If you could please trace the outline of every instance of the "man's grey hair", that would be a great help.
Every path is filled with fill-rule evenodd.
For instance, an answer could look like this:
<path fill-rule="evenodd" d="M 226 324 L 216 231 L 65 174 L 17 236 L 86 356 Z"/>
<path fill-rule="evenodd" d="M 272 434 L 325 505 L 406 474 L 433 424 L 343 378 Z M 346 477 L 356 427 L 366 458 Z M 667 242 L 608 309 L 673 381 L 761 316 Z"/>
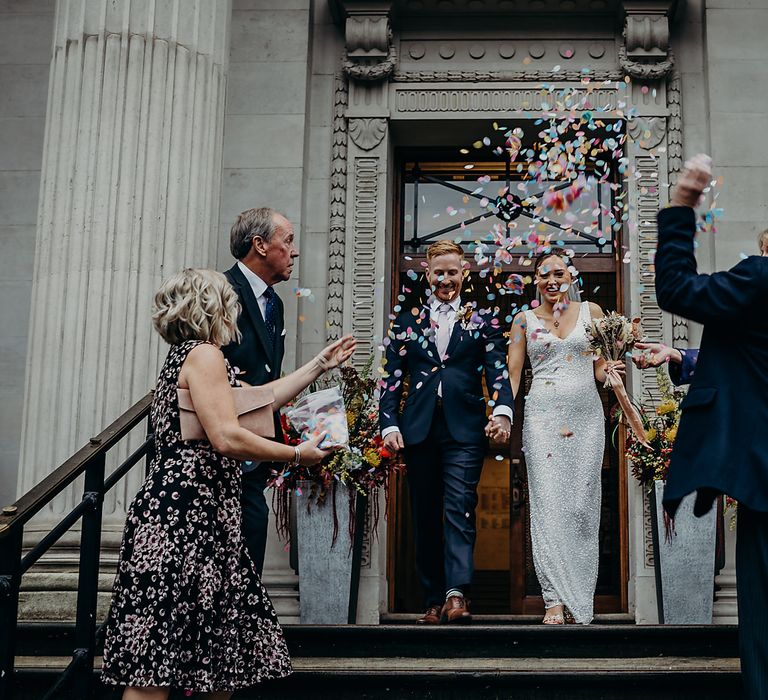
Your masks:
<path fill-rule="evenodd" d="M 239 214 L 230 231 L 230 250 L 233 257 L 240 260 L 246 256 L 251 248 L 253 239 L 259 237 L 266 242 L 270 241 L 276 229 L 275 216 L 280 213 L 270 207 L 263 207 L 249 209 Z"/>

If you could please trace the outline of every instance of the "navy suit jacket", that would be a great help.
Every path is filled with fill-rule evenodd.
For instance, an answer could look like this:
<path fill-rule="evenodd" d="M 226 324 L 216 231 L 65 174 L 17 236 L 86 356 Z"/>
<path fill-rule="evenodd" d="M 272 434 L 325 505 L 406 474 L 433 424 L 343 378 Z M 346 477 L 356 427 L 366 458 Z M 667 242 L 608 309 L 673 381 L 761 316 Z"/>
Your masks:
<path fill-rule="evenodd" d="M 253 386 L 259 386 L 279 378 L 284 354 L 284 307 L 281 299 L 275 294 L 278 310 L 274 343 L 270 343 L 269 335 L 256 298 L 248 280 L 236 264 L 224 273 L 238 295 L 241 311 L 238 320 L 238 327 L 241 333 L 241 342 L 234 342 L 222 348 L 222 352 L 239 374 L 238 378 Z M 282 442 L 284 440 L 279 411 L 274 413 L 275 439 Z"/>
<path fill-rule="evenodd" d="M 249 282 L 236 264 L 224 273 L 238 295 L 241 311 L 238 321 L 238 327 L 242 336 L 240 340 L 221 349 L 232 366 L 240 370 L 239 378 L 254 386 L 262 385 L 280 377 L 284 350 L 284 310 L 282 300 L 276 295 L 278 314 L 274 343 L 270 342 L 266 326 L 257 301 Z"/>
<path fill-rule="evenodd" d="M 691 208 L 673 207 L 661 211 L 658 216 L 659 240 L 655 261 L 657 298 L 661 308 L 704 325 L 700 351 L 689 391 L 682 403 L 682 415 L 673 453 L 664 497 L 665 507 L 673 514 L 684 495 L 697 490 L 711 503 L 715 493 L 726 493 L 754 510 L 768 511 L 768 318 L 765 307 L 768 296 L 768 257 L 750 256 L 729 270 L 712 274 L 698 274 L 694 255 L 695 215 Z M 702 514 L 706 503 L 697 503 L 696 513 Z"/>
<path fill-rule="evenodd" d="M 482 385 L 483 373 L 490 396 L 497 405 L 513 406 L 513 397 L 506 364 L 506 341 L 498 320 L 488 312 L 480 312 L 482 321 L 476 330 L 464 329 L 459 319 L 455 322 L 443 362 L 439 357 L 430 320 L 429 306 L 400 313 L 393 323 L 388 336 L 390 341 L 385 354 L 385 374 L 382 382 L 379 414 L 381 430 L 394 425 L 400 428 L 406 447 L 417 444 L 428 438 L 437 401 L 438 386 L 442 381 L 442 397 L 446 424 L 453 438 L 463 444 L 481 444 L 485 442 L 484 428 L 487 422 L 486 405 Z M 402 414 L 398 414 L 405 376 L 409 376 L 409 389 Z"/>
<path fill-rule="evenodd" d="M 683 361 L 679 364 L 670 362 L 667 366 L 670 378 L 674 384 L 679 385 L 689 384 L 693 378 L 698 358 L 699 349 L 683 349 L 677 348 L 681 355 Z"/>

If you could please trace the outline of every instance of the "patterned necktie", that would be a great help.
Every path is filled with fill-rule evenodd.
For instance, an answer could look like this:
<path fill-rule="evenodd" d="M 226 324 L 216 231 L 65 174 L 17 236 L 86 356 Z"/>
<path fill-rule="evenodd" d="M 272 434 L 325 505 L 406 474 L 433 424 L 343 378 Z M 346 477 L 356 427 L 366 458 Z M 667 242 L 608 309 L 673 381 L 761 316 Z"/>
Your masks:
<path fill-rule="evenodd" d="M 453 310 L 450 304 L 444 303 L 438 307 L 437 312 L 436 346 L 441 360 L 445 357 L 450 338 L 450 323 L 449 321 L 450 315 Z"/>
<path fill-rule="evenodd" d="M 262 295 L 266 298 L 265 316 L 264 321 L 271 344 L 274 346 L 277 321 L 277 309 L 276 294 L 273 288 L 268 285 Z"/>

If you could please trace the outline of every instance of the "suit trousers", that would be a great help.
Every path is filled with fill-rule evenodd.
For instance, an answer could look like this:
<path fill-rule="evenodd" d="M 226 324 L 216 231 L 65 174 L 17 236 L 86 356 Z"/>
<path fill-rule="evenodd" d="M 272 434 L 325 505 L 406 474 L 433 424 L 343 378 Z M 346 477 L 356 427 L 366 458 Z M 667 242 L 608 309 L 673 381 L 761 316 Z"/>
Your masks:
<path fill-rule="evenodd" d="M 754 511 L 740 503 L 738 509 L 736 557 L 737 589 L 739 620 L 739 639 L 742 679 L 745 692 L 744 697 L 750 700 L 768 700 L 768 512 Z"/>
<path fill-rule="evenodd" d="M 457 442 L 448 430 L 442 408 L 438 406 L 435 410 L 429 434 L 423 442 L 405 447 L 404 453 L 410 490 L 414 529 L 417 571 L 425 593 L 426 606 L 441 605 L 448 590 L 456 588 L 467 594 L 474 574 L 473 554 L 476 537 L 475 511 L 477 503 L 477 486 L 480 479 L 487 444 L 485 440 L 479 443 L 466 444 Z"/>
<path fill-rule="evenodd" d="M 241 494 L 242 514 L 242 531 L 245 542 L 255 566 L 257 572 L 261 578 L 264 564 L 267 537 L 269 514 L 269 509 L 264 492 L 271 469 L 271 463 L 261 463 L 251 471 L 242 473 L 242 490 Z"/>

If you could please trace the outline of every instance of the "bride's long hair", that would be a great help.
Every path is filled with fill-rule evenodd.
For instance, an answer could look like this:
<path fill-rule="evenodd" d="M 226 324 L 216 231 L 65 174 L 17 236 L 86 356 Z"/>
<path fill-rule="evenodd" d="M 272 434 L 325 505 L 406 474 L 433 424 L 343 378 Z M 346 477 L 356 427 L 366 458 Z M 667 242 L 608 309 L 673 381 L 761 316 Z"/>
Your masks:
<path fill-rule="evenodd" d="M 535 261 L 534 270 L 534 279 L 539 268 L 545 260 L 551 257 L 559 257 L 567 267 L 575 269 L 572 263 L 571 258 L 565 249 L 558 247 L 553 247 L 538 255 Z M 572 273 L 572 281 L 567 293 L 567 299 L 572 302 L 581 302 L 580 279 L 578 271 L 576 271 L 576 275 Z M 535 298 L 540 304 L 543 300 L 537 285 L 535 287 Z"/>

